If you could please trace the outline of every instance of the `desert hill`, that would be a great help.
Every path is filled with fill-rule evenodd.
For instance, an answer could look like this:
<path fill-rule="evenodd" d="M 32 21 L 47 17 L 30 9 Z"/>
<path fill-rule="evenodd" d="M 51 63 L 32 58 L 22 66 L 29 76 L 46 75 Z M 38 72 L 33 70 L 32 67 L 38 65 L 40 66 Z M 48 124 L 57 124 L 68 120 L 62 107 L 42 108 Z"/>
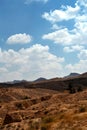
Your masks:
<path fill-rule="evenodd" d="M 19 88 L 17 87 L 30 88 L 39 88 L 48 89 L 62 91 L 66 90 L 68 86 L 70 83 L 73 84 L 74 88 L 75 87 L 79 85 L 81 85 L 83 88 L 84 90 L 87 86 L 86 86 L 87 84 L 87 73 L 85 73 L 78 75 L 77 73 L 77 76 L 68 77 L 66 78 L 67 77 L 61 78 L 56 78 L 50 79 L 48 80 L 44 78 L 39 78 L 42 80 L 37 79 L 37 80 L 33 82 L 25 81 L 25 80 L 11 84 L 9 83 L 0 83 L 0 87 L 7 87 L 5 88 L 10 87 L 14 87 Z"/>
<path fill-rule="evenodd" d="M 71 73 L 68 75 L 64 77 L 67 78 L 78 76 L 81 74 L 77 73 Z"/>
<path fill-rule="evenodd" d="M 46 78 L 41 77 L 35 80 L 33 81 L 36 82 L 41 82 L 46 80 Z"/>
<path fill-rule="evenodd" d="M 13 84 L 5 83 L 0 83 L 0 130 L 87 130 L 87 73 L 85 73 L 74 77 L 64 78 L 56 78 L 39 82 L 32 82 L 24 81 Z M 79 84 L 82 88 L 80 91 L 75 91 L 74 93 L 70 93 L 69 89 L 66 89 L 71 85 L 75 90 L 79 90 L 78 89 Z"/>

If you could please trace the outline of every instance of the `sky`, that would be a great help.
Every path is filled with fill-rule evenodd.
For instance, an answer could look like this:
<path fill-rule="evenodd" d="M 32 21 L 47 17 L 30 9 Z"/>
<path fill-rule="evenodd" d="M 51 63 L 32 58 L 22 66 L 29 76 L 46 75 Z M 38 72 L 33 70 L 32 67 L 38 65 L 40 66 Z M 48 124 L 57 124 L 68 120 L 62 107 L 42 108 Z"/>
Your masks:
<path fill-rule="evenodd" d="M 83 73 L 87 71 L 87 15 L 87 0 L 0 0 L 0 82 L 3 82 L 15 80 L 26 80 L 31 81 L 41 77 L 47 78 L 62 77 L 72 72 Z"/>

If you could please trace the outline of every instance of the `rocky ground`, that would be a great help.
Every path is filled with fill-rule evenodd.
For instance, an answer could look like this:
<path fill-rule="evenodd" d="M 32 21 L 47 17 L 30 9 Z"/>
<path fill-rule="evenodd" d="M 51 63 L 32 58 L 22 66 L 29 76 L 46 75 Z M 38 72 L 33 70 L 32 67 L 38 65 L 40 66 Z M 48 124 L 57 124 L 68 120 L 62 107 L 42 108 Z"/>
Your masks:
<path fill-rule="evenodd" d="M 77 92 L 73 94 L 71 94 L 67 91 L 61 92 L 56 91 L 47 89 L 36 88 L 30 89 L 21 88 L 17 88 L 13 87 L 15 88 L 0 88 L 0 130 L 87 130 L 87 90 L 85 90 L 81 92 Z"/>

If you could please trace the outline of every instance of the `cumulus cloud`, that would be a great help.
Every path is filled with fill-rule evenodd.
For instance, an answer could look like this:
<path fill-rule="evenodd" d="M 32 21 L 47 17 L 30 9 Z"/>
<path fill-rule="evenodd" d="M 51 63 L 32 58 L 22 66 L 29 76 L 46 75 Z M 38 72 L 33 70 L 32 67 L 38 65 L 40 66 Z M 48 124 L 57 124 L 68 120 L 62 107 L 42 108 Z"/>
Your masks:
<path fill-rule="evenodd" d="M 31 42 L 32 38 L 29 34 L 23 33 L 24 34 L 19 33 L 21 34 L 15 34 L 11 36 L 7 39 L 7 43 L 10 44 L 26 44 Z"/>
<path fill-rule="evenodd" d="M 77 35 L 76 37 L 75 32 L 74 34 L 72 30 L 72 32 L 68 32 L 70 31 L 66 28 L 62 29 L 60 29 L 51 33 L 46 34 L 41 37 L 44 39 L 46 39 L 54 41 L 56 43 L 64 45 L 69 45 L 74 44 L 78 41 L 76 41 L 77 39 Z M 78 33 L 78 35 L 79 35 L 79 34 Z"/>
<path fill-rule="evenodd" d="M 87 22 L 85 23 L 80 23 L 82 22 L 78 23 L 80 22 L 76 23 L 76 28 L 75 28 L 72 30 L 70 30 L 67 28 L 60 29 L 50 33 L 46 34 L 45 34 L 41 37 L 44 39 L 55 41 L 53 42 L 56 43 L 63 45 L 70 45 L 75 44 L 73 45 L 80 44 L 86 44 L 87 42 Z"/>
<path fill-rule="evenodd" d="M 86 67 L 87 61 L 87 49 L 83 49 L 85 48 L 81 49 L 77 56 L 78 56 L 78 60 L 79 58 L 78 62 L 77 62 L 73 64 L 67 64 L 65 67 L 65 71 L 66 69 L 68 73 L 72 72 L 83 73 L 87 71 L 87 65 Z M 81 48 L 81 47 L 80 46 L 80 48 Z"/>
<path fill-rule="evenodd" d="M 64 49 L 64 52 L 70 53 L 68 52 L 80 51 L 84 49 L 84 46 L 76 45 L 74 46 L 68 46 L 64 47 L 63 51 Z"/>
<path fill-rule="evenodd" d="M 56 30 L 62 29 L 64 27 L 62 26 L 58 26 L 58 25 L 54 23 L 51 28 L 51 29 Z"/>
<path fill-rule="evenodd" d="M 73 46 L 77 45 L 81 46 L 85 46 L 87 43 L 87 7 L 86 9 L 87 1 L 85 0 L 77 0 L 75 4 L 75 7 L 67 6 L 62 6 L 60 10 L 59 9 L 55 9 L 55 10 L 48 12 L 46 12 L 41 16 L 45 19 L 50 22 L 51 22 L 53 30 L 54 29 L 55 29 L 54 31 L 43 35 L 42 38 L 45 40 L 50 40 L 54 42 L 55 43 L 60 44 L 64 46 L 70 46 L 74 45 Z M 72 28 L 71 30 L 67 25 L 67 22 L 72 22 L 68 20 L 72 20 L 73 24 L 72 26 L 71 24 Z M 62 21 L 66 21 L 66 26 L 61 28 L 61 23 Z M 60 22 L 59 26 L 57 26 L 59 22 Z M 71 49 L 68 47 L 68 51 L 69 50 Z M 72 50 L 72 47 L 71 48 Z"/>
<path fill-rule="evenodd" d="M 74 64 L 68 64 L 67 62 L 65 66 L 65 59 L 63 57 L 59 57 L 55 55 L 50 52 L 49 46 L 44 46 L 40 44 L 36 44 L 28 48 L 22 48 L 18 51 L 14 51 L 13 49 L 5 50 L 0 49 L 0 65 L 3 65 L 1 66 L 0 67 L 0 82 L 3 81 L 10 81 L 15 79 L 19 80 L 24 79 L 29 80 L 33 80 L 40 77 L 44 77 L 49 78 L 62 76 L 66 75 L 71 72 L 76 72 L 80 73 L 85 72 L 86 69 L 87 71 L 87 65 L 86 67 L 87 61 L 87 50 L 83 48 L 83 47 L 77 46 L 72 46 L 71 50 L 72 49 L 76 49 L 81 51 L 79 53 L 78 56 L 79 60 L 78 62 Z M 84 49 L 80 50 L 82 48 Z"/>
<path fill-rule="evenodd" d="M 87 60 L 80 60 L 80 61 L 74 64 L 67 64 L 65 67 L 65 68 L 67 71 L 69 73 L 73 72 L 82 73 L 86 72 L 87 68 L 86 63 L 87 65 Z"/>
<path fill-rule="evenodd" d="M 62 9 L 58 10 L 57 9 L 53 11 L 48 12 L 50 13 L 46 12 L 42 15 L 42 19 L 43 18 L 53 23 L 63 21 L 63 20 L 67 21 L 71 19 L 74 19 L 77 15 L 80 9 L 78 5 L 76 5 L 75 8 L 74 8 L 70 6 L 62 6 Z"/>
<path fill-rule="evenodd" d="M 42 39 L 46 40 L 50 40 L 57 44 L 59 44 L 63 46 L 63 51 L 67 53 L 74 52 L 78 52 L 76 53 L 75 53 L 77 58 L 76 61 L 78 62 L 74 63 L 70 63 L 72 64 L 66 63 L 64 70 L 63 68 L 63 71 L 65 74 L 73 72 L 83 73 L 83 72 L 87 71 L 87 65 L 86 67 L 87 61 L 87 48 L 86 50 L 87 42 L 87 0 L 77 0 L 74 6 L 73 7 L 69 6 L 64 6 L 62 5 L 60 9 L 58 9 L 52 10 L 48 12 L 44 12 L 42 16 L 44 19 L 51 23 L 52 27 L 54 30 L 48 33 L 43 35 L 42 38 Z M 64 26 L 62 26 L 62 23 L 64 23 Z M 69 26 L 70 25 L 72 26 Z"/>
<path fill-rule="evenodd" d="M 77 0 L 77 2 L 76 3 L 80 6 L 87 7 L 87 0 Z"/>
<path fill-rule="evenodd" d="M 28 48 L 25 49 L 23 48 L 18 51 L 14 51 L 13 49 L 9 49 L 8 51 L 4 50 L 3 52 L 1 48 L 0 51 L 0 63 L 3 64 L 3 68 L 0 67 L 0 81 L 4 81 L 18 79 L 23 79 L 32 80 L 42 76 L 48 78 L 54 77 L 57 76 L 61 76 L 63 71 L 62 70 L 63 67 L 62 64 L 64 62 L 64 58 L 63 57 L 59 57 L 51 53 L 48 46 L 43 46 L 40 44 L 36 44 Z"/>
<path fill-rule="evenodd" d="M 81 60 L 86 60 L 87 58 L 87 50 L 85 49 L 83 49 L 83 51 L 82 49 L 78 55 L 78 58 Z"/>
<path fill-rule="evenodd" d="M 34 2 L 40 2 L 47 3 L 49 1 L 47 0 L 26 0 L 25 3 L 26 4 L 27 4 Z"/>

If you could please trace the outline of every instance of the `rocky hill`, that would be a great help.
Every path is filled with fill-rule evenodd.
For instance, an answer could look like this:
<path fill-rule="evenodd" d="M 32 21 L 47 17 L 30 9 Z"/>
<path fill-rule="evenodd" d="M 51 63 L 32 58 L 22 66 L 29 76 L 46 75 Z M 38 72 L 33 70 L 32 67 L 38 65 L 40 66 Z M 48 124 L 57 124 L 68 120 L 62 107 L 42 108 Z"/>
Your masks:
<path fill-rule="evenodd" d="M 1 83 L 0 86 L 0 130 L 87 130 L 87 73 L 85 73 L 78 76 L 76 76 L 72 78 L 56 78 L 39 82 L 23 82 L 12 84 Z M 77 90 L 79 84 L 82 88 L 80 91 L 75 91 L 74 93 L 70 93 L 69 88 L 71 84 L 71 88 L 75 88 L 75 90 Z"/>
<path fill-rule="evenodd" d="M 46 80 L 46 78 L 41 77 L 37 79 L 33 82 L 41 82 Z"/>
<path fill-rule="evenodd" d="M 64 77 L 67 78 L 78 76 L 81 74 L 77 73 L 71 73 L 68 75 Z"/>

